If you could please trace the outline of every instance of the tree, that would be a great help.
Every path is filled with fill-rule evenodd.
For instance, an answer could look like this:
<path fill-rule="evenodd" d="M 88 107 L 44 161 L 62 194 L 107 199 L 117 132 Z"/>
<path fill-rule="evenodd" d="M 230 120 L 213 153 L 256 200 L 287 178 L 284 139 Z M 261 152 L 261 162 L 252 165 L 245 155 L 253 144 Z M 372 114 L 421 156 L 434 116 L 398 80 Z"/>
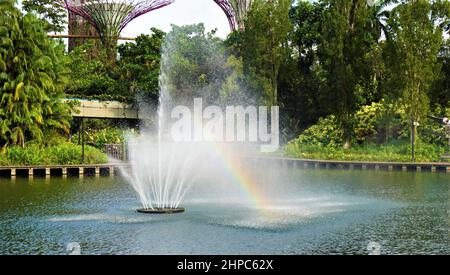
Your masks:
<path fill-rule="evenodd" d="M 102 100 L 117 100 L 127 102 L 133 102 L 137 99 L 144 100 L 148 103 L 153 104 L 157 103 L 159 92 L 159 80 L 161 53 L 161 48 L 166 33 L 152 27 L 152 35 L 147 35 L 143 34 L 137 37 L 135 43 L 126 43 L 118 46 L 118 51 L 121 57 L 112 68 L 108 63 L 104 62 L 108 55 L 106 48 L 97 47 L 97 44 L 87 43 L 75 48 L 69 53 L 70 61 L 69 66 L 72 70 L 71 79 L 71 85 L 66 88 L 66 92 L 72 96 L 86 98 L 93 98 Z"/>
<path fill-rule="evenodd" d="M 45 22 L 44 29 L 48 32 L 61 32 L 65 30 L 66 23 L 66 17 L 67 13 L 60 0 L 22 0 L 22 6 L 25 11 L 34 13 Z"/>
<path fill-rule="evenodd" d="M 317 122 L 318 118 L 327 116 L 326 100 L 320 92 L 320 88 L 322 80 L 321 75 L 322 69 L 319 61 L 318 49 L 320 48 L 323 19 L 326 8 L 324 2 L 299 1 L 291 7 L 290 16 L 293 26 L 293 31 L 289 38 L 290 42 L 291 54 L 281 66 L 278 81 L 278 86 L 280 90 L 279 96 L 279 100 L 281 120 L 282 138 L 289 140 L 298 135 L 300 131 Z"/>
<path fill-rule="evenodd" d="M 194 97 L 203 97 L 204 101 L 215 102 L 220 98 L 220 88 L 225 78 L 224 65 L 226 61 L 224 53 L 223 41 L 214 36 L 214 31 L 210 33 L 205 32 L 205 28 L 203 24 L 195 24 L 184 26 L 172 26 L 172 31 L 167 34 L 162 48 L 161 81 L 162 88 L 175 100 L 186 103 L 192 102 Z"/>
<path fill-rule="evenodd" d="M 323 18 L 326 7 L 324 1 L 318 2 L 300 1 L 290 9 L 290 17 L 293 24 L 293 32 L 290 38 L 292 42 L 292 46 L 295 50 L 295 54 L 298 64 L 298 69 L 301 71 L 306 72 L 310 71 L 311 67 L 318 61 L 318 53 L 317 49 L 320 47 L 321 39 L 321 33 L 323 25 Z"/>
<path fill-rule="evenodd" d="M 439 52 L 438 57 L 438 62 L 443 65 L 439 76 L 437 80 L 435 81 L 431 90 L 430 99 L 432 107 L 437 107 L 441 106 L 445 107 L 449 107 L 450 101 L 450 30 L 450 1 L 435 1 L 432 7 L 432 20 L 440 27 L 446 32 L 445 39 Z"/>
<path fill-rule="evenodd" d="M 289 17 L 289 12 L 291 0 L 275 0 L 271 1 L 259 0 L 254 0 L 245 22 L 245 29 L 240 36 L 242 40 L 240 47 L 244 65 L 244 72 L 249 75 L 257 75 L 262 83 L 261 87 L 264 91 L 264 96 L 266 103 L 270 106 L 278 104 L 278 80 L 280 67 L 289 55 L 288 37 L 292 29 L 292 24 Z"/>
<path fill-rule="evenodd" d="M 114 72 L 105 62 L 107 55 L 105 48 L 97 47 L 97 44 L 90 42 L 75 48 L 69 54 L 69 63 L 68 65 L 71 71 L 70 80 L 71 85 L 67 85 L 65 92 L 73 97 L 104 99 L 122 100 L 130 96 L 134 96 L 123 92 L 115 92 L 116 80 L 113 76 Z"/>
<path fill-rule="evenodd" d="M 438 62 L 442 64 L 442 68 L 437 80 L 433 83 L 432 88 L 429 95 L 430 99 L 430 107 L 449 106 L 450 102 L 450 39 L 447 39 L 443 45 L 438 55 Z"/>
<path fill-rule="evenodd" d="M 160 71 L 161 49 L 166 34 L 162 31 L 155 28 L 151 28 L 152 34 L 147 36 L 143 34 L 137 37 L 135 43 L 129 43 L 123 44 L 118 47 L 118 51 L 120 55 L 120 59 L 118 63 L 119 83 L 123 90 L 130 90 L 133 95 L 137 91 L 141 93 L 140 97 L 146 100 L 151 100 L 156 103 L 159 93 L 159 77 Z"/>
<path fill-rule="evenodd" d="M 371 8 L 367 5 L 366 0 L 330 0 L 328 10 L 324 18 L 321 43 L 320 54 L 321 63 L 323 67 L 326 81 L 323 92 L 327 97 L 331 113 L 336 114 L 342 126 L 343 132 L 343 141 L 344 147 L 349 147 L 353 128 L 352 121 L 352 114 L 362 105 L 366 103 L 371 96 L 370 91 L 367 87 L 371 85 L 371 78 L 372 72 L 369 60 L 370 54 L 379 37 L 379 33 L 373 22 L 373 18 L 371 15 Z"/>
<path fill-rule="evenodd" d="M 388 23 L 390 38 L 387 42 L 384 59 L 385 59 L 389 76 L 389 82 L 391 90 L 393 96 L 400 99 L 407 113 L 410 127 L 411 147 L 411 154 L 413 162 L 415 158 L 415 147 L 417 128 L 418 124 L 425 120 L 429 107 L 429 99 L 428 95 L 431 85 L 439 74 L 440 69 L 440 65 L 438 61 L 438 53 L 441 47 L 443 38 L 442 28 L 436 24 L 433 18 L 433 4 L 426 0 L 412 0 L 407 3 L 397 6 L 393 11 Z"/>
<path fill-rule="evenodd" d="M 55 129 L 60 131 L 69 132 L 70 122 L 70 109 L 68 105 L 62 102 L 63 94 L 63 87 L 67 82 L 68 72 L 64 55 L 64 45 L 58 44 L 48 38 L 41 20 L 31 13 L 24 15 L 14 5 L 15 1 L 7 0 L 0 3 L 0 66 L 0 90 L 1 94 L 0 107 L 0 142 L 1 146 L 14 145 L 24 146 L 27 140 L 42 141 L 45 131 Z"/>

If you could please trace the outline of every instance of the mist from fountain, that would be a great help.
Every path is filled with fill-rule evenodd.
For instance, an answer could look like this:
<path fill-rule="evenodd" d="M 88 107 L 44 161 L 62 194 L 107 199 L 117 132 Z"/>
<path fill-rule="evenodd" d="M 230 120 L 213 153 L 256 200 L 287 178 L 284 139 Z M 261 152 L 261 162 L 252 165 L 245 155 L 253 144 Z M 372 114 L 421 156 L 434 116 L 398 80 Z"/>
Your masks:
<path fill-rule="evenodd" d="M 166 111 L 169 96 L 166 91 L 167 79 L 165 73 L 164 64 L 169 62 L 167 55 L 163 53 L 161 71 L 159 78 L 160 86 L 161 87 L 157 110 L 157 126 L 156 133 L 152 133 L 151 130 L 143 126 L 141 129 L 141 134 L 137 136 L 131 136 L 127 138 L 128 156 L 131 167 L 131 173 L 123 169 L 122 173 L 137 193 L 143 209 L 155 210 L 162 209 L 174 209 L 178 208 L 194 177 L 193 173 L 195 158 L 196 154 L 192 147 L 185 143 L 175 143 L 164 137 L 167 129 L 165 110 Z M 140 114 L 145 117 L 151 112 L 150 108 L 144 104 L 140 104 Z"/>
<path fill-rule="evenodd" d="M 211 94 L 215 94 L 214 87 L 207 87 L 197 91 L 193 91 L 183 98 L 183 91 L 173 91 L 172 79 L 168 74 L 173 68 L 173 54 L 177 49 L 177 36 L 168 34 L 163 45 L 159 81 L 160 90 L 157 111 L 142 103 L 139 107 L 141 117 L 147 117 L 152 113 L 157 113 L 156 129 L 152 131 L 150 127 L 142 126 L 140 136 L 132 136 L 127 139 L 128 155 L 132 171 L 122 170 L 123 175 L 137 193 L 143 209 L 157 210 L 164 209 L 178 209 L 185 196 L 198 177 L 208 177 L 212 184 L 218 184 L 217 177 L 226 170 L 230 162 L 238 164 L 237 160 L 231 160 L 235 155 L 239 157 L 244 154 L 246 143 L 240 143 L 238 147 L 233 144 L 229 144 L 214 142 L 184 141 L 186 142 L 174 141 L 170 132 L 172 124 L 170 120 L 173 107 L 180 105 L 189 105 L 193 103 L 193 96 L 202 98 L 206 104 L 227 105 L 223 102 L 218 103 L 216 99 L 211 99 Z M 231 103 L 247 106 L 256 102 L 242 92 L 243 97 L 235 93 Z M 202 45 L 206 48 L 202 53 L 202 49 L 199 50 L 200 54 L 210 55 L 212 45 Z M 217 58 L 213 63 L 226 64 L 225 56 Z M 221 159 L 225 153 L 229 156 L 228 164 Z M 211 169 L 211 163 L 215 163 L 215 169 Z M 223 190 L 231 190 L 230 185 Z M 242 168 L 244 162 L 239 162 Z M 238 128 L 235 135 L 239 134 Z M 225 72 L 214 72 L 220 74 Z M 203 132 L 204 136 L 209 134 Z"/>

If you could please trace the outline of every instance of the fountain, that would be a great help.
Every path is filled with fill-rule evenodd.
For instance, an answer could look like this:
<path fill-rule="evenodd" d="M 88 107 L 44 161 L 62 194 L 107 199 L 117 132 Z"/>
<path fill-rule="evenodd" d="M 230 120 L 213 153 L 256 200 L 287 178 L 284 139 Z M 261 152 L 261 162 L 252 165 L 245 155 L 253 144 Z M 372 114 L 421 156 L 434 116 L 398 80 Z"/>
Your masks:
<path fill-rule="evenodd" d="M 142 134 L 141 136 L 129 139 L 129 153 L 132 169 L 131 174 L 124 172 L 125 177 L 137 193 L 143 208 L 137 209 L 137 212 L 151 214 L 165 214 L 182 213 L 185 209 L 179 206 L 184 196 L 188 190 L 195 176 L 192 169 L 196 154 L 190 147 L 185 144 L 159 141 L 152 140 L 148 134 Z"/>
<path fill-rule="evenodd" d="M 180 207 L 180 203 L 191 186 L 199 170 L 198 163 L 202 150 L 199 145 L 189 142 L 174 142 L 168 133 L 170 125 L 167 110 L 176 103 L 172 98 L 167 88 L 170 83 L 165 71 L 169 70 L 171 61 L 169 54 L 171 44 L 166 40 L 163 47 L 161 61 L 161 72 L 159 77 L 160 89 L 157 110 L 157 129 L 153 131 L 145 125 L 141 125 L 141 134 L 136 137 L 129 137 L 127 141 L 128 145 L 128 153 L 132 169 L 130 174 L 127 170 L 122 170 L 123 175 L 137 193 L 142 206 L 136 212 L 147 214 L 168 214 L 183 213 L 186 208 Z M 154 112 L 154 108 L 150 107 L 138 99 L 140 113 L 145 117 Z"/>
<path fill-rule="evenodd" d="M 186 210 L 180 206 L 186 194 L 193 185 L 198 176 L 211 175 L 208 180 L 218 186 L 218 176 L 213 176 L 212 170 L 233 170 L 227 173 L 244 175 L 244 179 L 236 179 L 232 176 L 229 181 L 240 181 L 253 182 L 247 174 L 252 171 L 239 159 L 250 151 L 254 152 L 261 132 L 267 140 L 267 125 L 261 125 L 257 118 L 262 118 L 267 122 L 267 109 L 259 109 L 255 107 L 239 106 L 233 109 L 219 107 L 229 104 L 207 97 L 214 93 L 214 89 L 195 91 L 174 91 L 171 76 L 167 73 L 173 70 L 172 57 L 178 49 L 179 34 L 174 33 L 167 36 L 163 46 L 161 62 L 161 70 L 159 78 L 160 90 L 157 111 L 157 119 L 153 132 L 150 127 L 142 126 L 140 136 L 128 138 L 128 151 L 131 167 L 131 171 L 122 170 L 124 176 L 137 193 L 142 207 L 136 210 L 141 213 L 156 214 L 168 214 L 181 213 Z M 178 122 L 173 122 L 174 116 L 180 118 L 181 114 L 185 115 L 190 125 L 181 127 L 183 131 L 189 128 L 188 137 L 174 133 L 174 126 Z M 236 130 L 233 123 L 231 136 L 227 119 L 231 111 L 235 111 L 231 115 L 236 117 Z M 142 103 L 139 108 L 144 117 L 156 111 Z M 206 51 L 199 53 L 209 57 L 212 45 L 205 45 Z M 228 140 L 230 136 L 240 141 L 231 144 Z M 221 57 L 213 63 L 226 62 L 225 57 Z M 254 141 L 250 144 L 245 139 L 246 135 Z M 224 190 L 230 190 L 232 184 L 228 184 Z M 245 105 L 256 100 L 248 101 L 246 96 Z M 219 136 L 226 137 L 227 141 L 220 138 L 214 139 Z M 211 119 L 211 109 L 216 112 Z M 242 104 L 242 97 L 237 104 Z M 254 185 L 251 190 L 258 190 Z M 248 124 L 245 116 L 249 118 Z M 192 115 L 189 110 L 194 110 Z M 236 103 L 235 97 L 232 103 Z M 218 74 L 223 72 L 214 72 Z"/>

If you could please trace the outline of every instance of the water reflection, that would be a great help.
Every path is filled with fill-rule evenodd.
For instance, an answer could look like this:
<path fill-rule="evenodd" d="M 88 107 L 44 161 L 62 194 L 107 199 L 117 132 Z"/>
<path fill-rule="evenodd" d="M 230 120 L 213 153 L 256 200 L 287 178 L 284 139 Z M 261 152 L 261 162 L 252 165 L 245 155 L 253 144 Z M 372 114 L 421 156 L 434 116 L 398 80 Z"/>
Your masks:
<path fill-rule="evenodd" d="M 133 210 L 140 206 L 134 192 L 121 178 L 52 179 L 48 181 L 36 178 L 31 182 L 25 179 L 0 179 L 0 254 L 67 254 L 66 245 L 72 242 L 79 243 L 83 254 L 270 254 L 367 254 L 369 242 L 379 242 L 381 254 L 449 254 L 449 176 L 443 173 L 409 173 L 381 171 L 345 171 L 339 170 L 289 169 L 277 174 L 277 187 L 268 189 L 275 199 L 266 205 L 254 205 L 234 193 L 224 193 L 226 182 L 219 188 L 209 182 L 198 182 L 186 197 L 185 205 L 188 211 L 183 214 L 168 216 L 141 215 Z"/>

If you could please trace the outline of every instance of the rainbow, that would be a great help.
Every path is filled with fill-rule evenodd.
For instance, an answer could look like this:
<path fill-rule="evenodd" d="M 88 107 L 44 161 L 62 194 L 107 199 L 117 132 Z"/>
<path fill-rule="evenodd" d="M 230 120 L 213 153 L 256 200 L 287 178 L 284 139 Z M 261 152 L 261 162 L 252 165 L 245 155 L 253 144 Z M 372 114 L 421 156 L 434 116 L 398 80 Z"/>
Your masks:
<path fill-rule="evenodd" d="M 246 169 L 246 165 L 241 165 L 232 155 L 224 150 L 218 143 L 212 142 L 208 142 L 220 161 L 222 165 L 233 180 L 233 183 L 237 185 L 241 191 L 247 198 L 251 205 L 257 209 L 262 210 L 266 209 L 268 204 L 267 198 L 261 193 L 259 185 L 254 175 L 252 175 L 252 169 Z"/>

